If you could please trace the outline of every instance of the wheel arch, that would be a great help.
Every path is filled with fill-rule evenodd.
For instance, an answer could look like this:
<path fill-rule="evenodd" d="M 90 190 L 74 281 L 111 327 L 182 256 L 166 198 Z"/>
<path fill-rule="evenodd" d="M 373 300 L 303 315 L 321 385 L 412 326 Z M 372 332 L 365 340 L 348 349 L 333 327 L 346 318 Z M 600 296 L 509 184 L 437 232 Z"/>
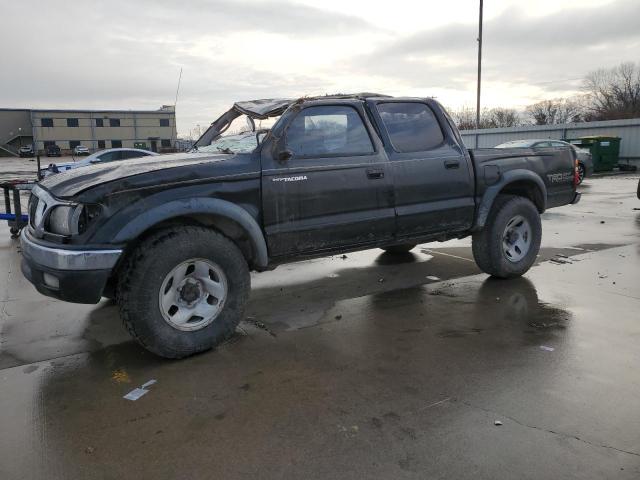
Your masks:
<path fill-rule="evenodd" d="M 263 234 L 257 222 L 248 211 L 238 205 L 225 200 L 208 198 L 192 198 L 187 200 L 172 201 L 149 209 L 139 216 L 131 220 L 120 229 L 114 238 L 114 243 L 126 244 L 128 252 L 150 234 L 159 229 L 173 227 L 180 225 L 198 225 L 213 228 L 232 240 L 240 249 L 250 267 L 260 270 L 266 268 L 269 262 L 266 242 Z"/>
<path fill-rule="evenodd" d="M 539 213 L 543 213 L 546 209 L 547 189 L 542 179 L 535 173 L 529 170 L 513 170 L 504 173 L 497 183 L 487 188 L 480 202 L 478 209 L 474 226 L 474 230 L 483 228 L 486 223 L 488 217 L 496 198 L 501 194 L 507 194 L 519 196 L 529 199 L 536 207 Z"/>

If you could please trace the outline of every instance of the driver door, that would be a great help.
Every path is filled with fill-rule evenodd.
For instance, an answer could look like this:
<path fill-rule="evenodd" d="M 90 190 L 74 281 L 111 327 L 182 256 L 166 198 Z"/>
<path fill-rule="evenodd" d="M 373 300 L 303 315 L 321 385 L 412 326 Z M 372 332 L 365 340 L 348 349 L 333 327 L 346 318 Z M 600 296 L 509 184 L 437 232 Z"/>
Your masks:
<path fill-rule="evenodd" d="M 262 159 L 263 167 L 262 186 L 264 221 L 270 255 L 274 257 L 295 255 L 307 252 L 328 251 L 390 238 L 393 234 L 395 223 L 391 185 L 387 173 L 387 160 L 379 138 L 374 133 L 361 105 L 345 104 L 334 105 L 311 105 L 301 108 L 290 122 L 276 150 L 275 159 L 265 147 Z M 278 156 L 287 158 L 278 160 Z"/>

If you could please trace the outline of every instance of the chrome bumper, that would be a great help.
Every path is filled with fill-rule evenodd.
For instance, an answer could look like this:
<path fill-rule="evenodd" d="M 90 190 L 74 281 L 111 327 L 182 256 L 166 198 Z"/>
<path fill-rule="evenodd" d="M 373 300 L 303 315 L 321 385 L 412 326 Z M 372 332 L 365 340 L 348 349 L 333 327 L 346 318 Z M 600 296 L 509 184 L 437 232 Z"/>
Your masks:
<path fill-rule="evenodd" d="M 33 242 L 29 237 L 27 232 L 27 228 L 22 230 L 20 242 L 23 256 L 27 258 L 36 264 L 44 267 L 56 270 L 72 270 L 76 271 L 93 270 L 103 270 L 113 268 L 120 257 L 122 253 L 122 249 L 98 250 L 71 250 L 67 249 L 46 247 Z"/>

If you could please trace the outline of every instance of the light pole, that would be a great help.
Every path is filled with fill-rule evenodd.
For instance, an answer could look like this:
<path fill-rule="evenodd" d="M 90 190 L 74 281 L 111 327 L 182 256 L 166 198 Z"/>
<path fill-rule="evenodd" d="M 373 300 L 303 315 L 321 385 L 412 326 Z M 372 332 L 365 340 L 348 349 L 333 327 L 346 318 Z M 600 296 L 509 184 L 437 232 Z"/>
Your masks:
<path fill-rule="evenodd" d="M 20 126 L 18 129 L 19 146 L 20 148 L 22 147 L 21 136 L 21 130 L 22 130 Z"/>
<path fill-rule="evenodd" d="M 480 127 L 480 108 L 481 86 L 481 73 L 482 51 L 482 38 L 483 16 L 483 0 L 479 0 L 479 22 L 478 39 L 477 37 L 478 45 L 477 86 L 477 94 L 476 117 L 476 128 L 479 129 Z"/>

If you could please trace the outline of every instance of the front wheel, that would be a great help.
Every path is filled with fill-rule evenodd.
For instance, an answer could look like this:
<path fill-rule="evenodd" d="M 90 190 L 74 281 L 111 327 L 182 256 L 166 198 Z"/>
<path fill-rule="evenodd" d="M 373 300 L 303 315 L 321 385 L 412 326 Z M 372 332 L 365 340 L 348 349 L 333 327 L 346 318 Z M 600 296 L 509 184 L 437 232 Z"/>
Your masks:
<path fill-rule="evenodd" d="M 540 216 L 534 204 L 527 198 L 509 195 L 499 195 L 496 199 L 483 229 L 472 236 L 472 248 L 475 261 L 481 270 L 495 277 L 506 278 L 521 276 L 533 265 L 539 251 L 542 231 Z"/>
<path fill-rule="evenodd" d="M 176 230 L 163 230 L 147 238 L 130 255 L 122 271 L 117 291 L 117 300 L 123 322 L 131 334 L 143 347 L 160 356 L 168 358 L 182 358 L 212 348 L 232 335 L 243 314 L 250 289 L 250 278 L 247 263 L 239 249 L 232 241 L 215 231 L 201 227 L 186 226 Z"/>

